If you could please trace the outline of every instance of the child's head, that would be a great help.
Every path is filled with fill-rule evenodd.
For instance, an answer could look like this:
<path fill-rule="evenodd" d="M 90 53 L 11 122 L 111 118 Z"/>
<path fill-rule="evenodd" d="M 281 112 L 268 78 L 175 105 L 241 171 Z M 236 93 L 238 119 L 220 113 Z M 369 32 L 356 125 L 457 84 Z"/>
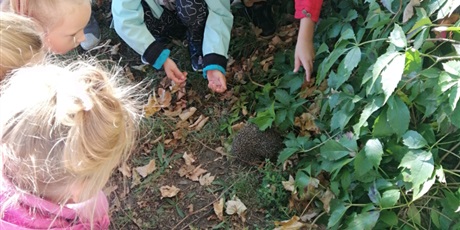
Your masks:
<path fill-rule="evenodd" d="M 91 0 L 10 0 L 10 10 L 12 10 L 16 13 L 25 15 L 34 19 L 41 25 L 45 34 L 45 44 L 53 53 L 62 54 L 66 53 L 79 45 L 85 38 L 83 30 L 89 21 L 91 10 Z"/>
<path fill-rule="evenodd" d="M 38 62 L 44 57 L 43 46 L 41 36 L 37 31 L 36 25 L 31 19 L 12 13 L 5 13 L 0 13 L 0 36 L 1 40 L 0 45 L 0 80 L 2 80 L 6 74 L 12 70 L 32 62 Z"/>
<path fill-rule="evenodd" d="M 139 113 L 138 98 L 133 95 L 135 88 L 119 84 L 120 76 L 80 62 L 62 67 L 51 64 L 46 64 L 20 68 L 4 80 L 0 93 L 0 159 L 4 164 L 0 166 L 0 173 L 17 187 L 18 191 L 24 191 L 61 204 L 71 201 L 78 202 L 91 198 L 104 187 L 115 167 L 128 156 L 135 142 Z"/>

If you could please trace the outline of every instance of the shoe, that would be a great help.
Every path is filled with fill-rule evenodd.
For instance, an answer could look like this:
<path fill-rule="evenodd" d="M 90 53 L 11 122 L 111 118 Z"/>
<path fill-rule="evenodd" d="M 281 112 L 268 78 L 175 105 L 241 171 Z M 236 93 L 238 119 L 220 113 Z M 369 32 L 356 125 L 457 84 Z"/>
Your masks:
<path fill-rule="evenodd" d="M 84 29 L 85 40 L 79 44 L 85 50 L 89 50 L 95 47 L 99 44 L 101 35 L 99 25 L 94 15 L 94 10 L 91 14 L 90 20 Z"/>
<path fill-rule="evenodd" d="M 262 28 L 262 32 L 260 35 L 263 37 L 267 37 L 267 38 L 271 36 L 275 33 L 276 29 L 276 26 L 273 17 L 273 15 L 271 7 L 265 2 L 256 2 L 258 3 L 254 3 L 251 7 L 246 7 L 246 11 L 255 26 L 260 28 L 261 30 Z"/>
<path fill-rule="evenodd" d="M 187 39 L 190 56 L 192 68 L 195 72 L 201 72 L 203 68 L 203 61 L 202 44 L 202 40 L 193 40 L 187 31 Z"/>

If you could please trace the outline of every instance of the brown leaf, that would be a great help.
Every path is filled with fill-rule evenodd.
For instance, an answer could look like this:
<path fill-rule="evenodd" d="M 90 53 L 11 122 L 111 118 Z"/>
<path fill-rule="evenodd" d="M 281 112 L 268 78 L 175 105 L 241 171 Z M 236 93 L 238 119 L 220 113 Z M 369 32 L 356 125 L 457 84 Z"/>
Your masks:
<path fill-rule="evenodd" d="M 178 193 L 180 190 L 180 189 L 174 186 L 162 186 L 161 188 L 160 186 L 161 198 L 162 199 L 166 197 L 175 197 Z"/>
<path fill-rule="evenodd" d="M 290 220 L 282 221 L 275 221 L 275 223 L 274 223 L 276 227 L 274 230 L 298 230 L 305 226 L 306 226 L 306 224 L 299 221 L 301 219 L 297 216 L 293 216 Z"/>
<path fill-rule="evenodd" d="M 244 122 L 240 122 L 232 126 L 232 130 L 233 132 L 237 132 L 246 125 L 245 124 Z"/>
<path fill-rule="evenodd" d="M 135 169 L 139 174 L 140 175 L 144 178 L 150 174 L 155 170 L 156 170 L 155 160 L 153 158 L 147 165 L 139 167 L 136 167 Z"/>
<path fill-rule="evenodd" d="M 132 175 L 132 180 L 130 188 L 133 188 L 138 185 L 141 184 L 141 176 L 135 171 L 137 170 L 133 170 Z"/>
<path fill-rule="evenodd" d="M 171 92 L 164 90 L 166 89 L 160 88 L 158 90 L 158 104 L 162 107 L 160 108 L 165 108 L 170 106 L 172 98 L 171 93 Z"/>
<path fill-rule="evenodd" d="M 183 177 L 192 173 L 195 168 L 195 166 L 191 165 L 182 165 L 182 166 L 178 171 L 179 175 L 182 177 Z"/>
<path fill-rule="evenodd" d="M 224 202 L 224 198 L 220 198 L 219 200 L 213 203 L 214 212 L 216 215 L 218 219 L 222 221 L 223 219 L 223 210 Z"/>
<path fill-rule="evenodd" d="M 209 119 L 209 117 L 205 117 L 205 118 L 201 120 L 195 128 L 196 131 L 200 131 L 202 128 L 206 123 Z"/>
<path fill-rule="evenodd" d="M 186 165 L 193 165 L 191 164 L 195 162 L 195 159 L 192 154 L 187 154 L 187 152 L 184 152 L 183 156 L 182 157 L 184 160 Z"/>
<path fill-rule="evenodd" d="M 291 176 L 293 175 L 289 175 L 289 180 L 287 181 L 282 181 L 282 184 L 285 190 L 292 192 L 294 192 L 294 194 L 296 190 L 295 189 L 295 181 L 293 177 Z"/>
<path fill-rule="evenodd" d="M 186 175 L 186 177 L 193 181 L 199 181 L 199 176 L 200 176 L 208 171 L 206 170 L 201 168 L 201 165 L 197 166 L 189 175 Z"/>
<path fill-rule="evenodd" d="M 324 193 L 320 199 L 322 201 L 324 210 L 328 213 L 329 213 L 330 209 L 330 201 L 334 198 L 335 198 L 334 194 L 328 189 L 330 188 L 328 188 L 325 193 Z"/>
<path fill-rule="evenodd" d="M 189 204 L 191 205 L 187 206 L 188 210 L 189 213 L 193 213 L 194 209 L 194 205 L 193 204 Z"/>
<path fill-rule="evenodd" d="M 192 107 L 182 112 L 179 116 L 182 121 L 186 121 L 188 119 L 195 113 L 197 109 L 194 107 Z"/>
<path fill-rule="evenodd" d="M 145 106 L 144 104 L 144 111 L 145 117 L 150 117 L 157 113 L 157 112 L 161 110 L 161 107 L 157 101 L 157 100 L 155 97 L 151 96 L 149 96 L 148 102 Z"/>
<path fill-rule="evenodd" d="M 410 1 L 405 8 L 403 14 L 403 21 L 401 22 L 405 23 L 413 17 L 414 13 L 414 7 L 416 6 L 420 6 L 420 0 L 410 0 Z"/>
<path fill-rule="evenodd" d="M 184 134 L 183 135 L 183 131 L 182 129 L 178 129 L 178 130 L 172 132 L 173 134 L 174 139 L 179 140 L 183 138 Z"/>
<path fill-rule="evenodd" d="M 274 36 L 271 41 L 271 44 L 275 46 L 281 43 L 282 41 L 279 36 Z"/>
<path fill-rule="evenodd" d="M 129 66 L 134 69 L 142 72 L 146 72 L 146 68 L 147 69 L 149 65 L 145 64 L 141 64 L 143 65 L 135 66 L 137 65 Z"/>
<path fill-rule="evenodd" d="M 178 116 L 182 113 L 182 109 L 181 108 L 177 108 L 177 107 L 173 110 L 164 110 L 164 115 L 170 117 L 174 117 Z"/>
<path fill-rule="evenodd" d="M 200 115 L 197 119 L 193 124 L 188 126 L 190 129 L 191 127 L 191 129 L 196 127 L 205 117 L 204 115 Z"/>
<path fill-rule="evenodd" d="M 238 197 L 234 196 L 233 199 L 226 202 L 226 214 L 230 215 L 237 214 L 238 216 L 242 216 L 247 209 L 247 208 L 241 201 Z"/>
<path fill-rule="evenodd" d="M 118 169 L 123 175 L 124 176 L 130 178 L 131 176 L 131 170 L 129 166 L 128 166 L 126 162 L 125 163 L 124 161 Z"/>
<path fill-rule="evenodd" d="M 211 173 L 208 173 L 204 175 L 199 177 L 199 181 L 200 185 L 204 186 L 208 186 L 211 185 L 215 178 L 215 176 L 211 176 Z"/>
<path fill-rule="evenodd" d="M 117 55 L 119 51 L 119 46 L 122 44 L 120 43 L 117 44 L 112 46 L 110 50 L 111 55 Z"/>

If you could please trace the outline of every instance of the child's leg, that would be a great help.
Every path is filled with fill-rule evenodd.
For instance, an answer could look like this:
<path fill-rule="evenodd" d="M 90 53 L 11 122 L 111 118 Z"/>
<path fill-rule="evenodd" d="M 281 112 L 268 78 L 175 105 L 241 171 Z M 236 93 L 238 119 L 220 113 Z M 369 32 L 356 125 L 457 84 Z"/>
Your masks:
<path fill-rule="evenodd" d="M 182 24 L 180 20 L 175 13 L 165 8 L 163 12 L 159 19 L 155 18 L 152 13 L 150 8 L 145 1 L 141 1 L 144 11 L 144 20 L 146 25 L 148 29 L 155 38 L 157 40 L 164 42 L 166 42 L 172 38 L 183 38 L 185 35 L 186 27 Z"/>
<path fill-rule="evenodd" d="M 208 10 L 206 4 L 204 0 L 176 0 L 176 8 L 177 14 L 182 23 L 187 27 L 187 39 L 189 47 L 190 57 L 191 55 L 192 68 L 196 71 L 203 69 L 202 57 L 203 55 L 202 50 L 202 46 L 205 26 L 208 14 Z"/>

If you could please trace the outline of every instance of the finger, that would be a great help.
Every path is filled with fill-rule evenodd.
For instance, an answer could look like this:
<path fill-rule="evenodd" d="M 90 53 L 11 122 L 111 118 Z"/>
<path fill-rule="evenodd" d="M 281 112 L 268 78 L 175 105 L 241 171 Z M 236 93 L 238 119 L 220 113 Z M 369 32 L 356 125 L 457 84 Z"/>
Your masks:
<path fill-rule="evenodd" d="M 296 73 L 297 73 L 300 67 L 300 65 L 301 63 L 299 58 L 295 57 L 294 69 L 293 72 Z"/>
<path fill-rule="evenodd" d="M 307 61 L 304 65 L 303 63 L 303 66 L 305 70 L 306 81 L 308 82 L 310 81 L 311 69 L 311 68 L 308 62 Z"/>

